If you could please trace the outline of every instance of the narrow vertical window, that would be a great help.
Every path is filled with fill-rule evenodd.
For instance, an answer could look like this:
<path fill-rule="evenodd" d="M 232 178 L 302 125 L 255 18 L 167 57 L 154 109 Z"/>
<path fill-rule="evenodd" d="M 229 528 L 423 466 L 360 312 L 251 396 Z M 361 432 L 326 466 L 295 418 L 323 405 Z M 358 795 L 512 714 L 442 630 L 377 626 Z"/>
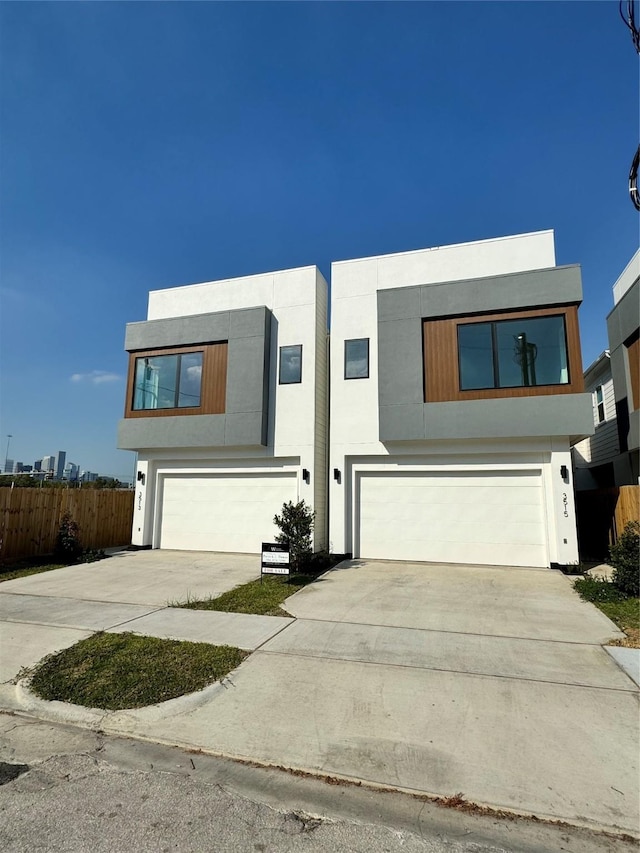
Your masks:
<path fill-rule="evenodd" d="M 279 384 L 292 384 L 301 383 L 302 379 L 302 345 L 292 345 L 280 347 L 279 372 Z"/>
<path fill-rule="evenodd" d="M 369 338 L 364 339 L 354 339 L 345 341 L 345 367 L 344 378 L 347 379 L 369 378 Z"/>
<path fill-rule="evenodd" d="M 601 423 L 605 421 L 605 414 L 603 394 L 603 389 L 601 385 L 596 388 L 594 395 L 594 398 L 596 411 L 597 421 L 596 419 L 597 424 Z"/>

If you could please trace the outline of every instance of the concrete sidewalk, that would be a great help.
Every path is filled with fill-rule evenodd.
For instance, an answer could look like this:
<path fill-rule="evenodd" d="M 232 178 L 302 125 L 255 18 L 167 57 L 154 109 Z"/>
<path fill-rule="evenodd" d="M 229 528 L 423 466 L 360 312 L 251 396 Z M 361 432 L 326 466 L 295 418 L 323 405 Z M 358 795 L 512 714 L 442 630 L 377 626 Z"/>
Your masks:
<path fill-rule="evenodd" d="M 293 621 L 287 618 L 170 608 L 151 609 L 139 606 L 11 594 L 0 594 L 0 684 L 12 680 L 23 667 L 31 667 L 46 655 L 66 648 L 98 631 L 113 633 L 130 632 L 147 636 L 233 646 L 249 651 L 259 647 Z"/>
<path fill-rule="evenodd" d="M 297 620 L 153 608 L 107 630 L 142 628 L 154 634 L 173 622 L 168 630 L 213 630 L 211 617 L 226 616 L 230 628 L 246 619 L 266 620 L 264 628 L 252 622 L 255 652 L 223 683 L 196 696 L 137 711 L 112 712 L 73 711 L 73 719 L 107 731 L 277 766 L 444 797 L 460 792 L 468 800 L 488 806 L 632 834 L 639 834 L 639 772 L 638 687 L 603 649 L 602 643 L 620 633 L 597 609 L 578 598 L 569 579 L 553 571 L 356 562 L 344 564 L 288 599 L 284 606 Z M 72 714 L 72 707 L 56 703 L 27 704 L 5 684 L 1 693 L 3 707 L 43 715 Z M 68 620 L 58 631 L 83 630 Z"/>
<path fill-rule="evenodd" d="M 289 624 L 291 619 L 181 609 L 168 606 L 169 602 L 216 596 L 259 575 L 259 561 L 255 555 L 165 551 L 120 551 L 107 560 L 68 567 L 0 583 L 0 682 L 7 683 L 24 667 L 31 667 L 48 654 L 62 650 L 97 631 L 121 632 L 126 631 L 163 638 L 232 645 L 251 652 Z"/>

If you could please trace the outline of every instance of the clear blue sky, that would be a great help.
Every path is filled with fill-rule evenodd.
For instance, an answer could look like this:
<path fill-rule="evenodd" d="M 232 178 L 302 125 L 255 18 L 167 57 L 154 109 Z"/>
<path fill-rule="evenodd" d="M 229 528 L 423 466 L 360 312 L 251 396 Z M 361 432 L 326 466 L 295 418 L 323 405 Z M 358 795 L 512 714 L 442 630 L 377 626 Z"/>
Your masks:
<path fill-rule="evenodd" d="M 123 344 L 125 322 L 145 319 L 148 290 L 314 263 L 328 276 L 331 261 L 550 228 L 555 229 L 558 264 L 581 263 L 585 290 L 581 318 L 585 367 L 606 345 L 605 317 L 612 306 L 611 286 L 638 246 L 638 217 L 629 200 L 626 179 L 638 138 L 638 59 L 615 2 L 257 3 L 4 3 L 0 4 L 1 106 L 1 357 L 0 460 L 3 464 L 7 433 L 13 434 L 9 456 L 27 463 L 60 449 L 84 468 L 123 477 L 133 470 L 133 455 L 116 450 L 116 428 L 123 409 L 126 360 Z"/>

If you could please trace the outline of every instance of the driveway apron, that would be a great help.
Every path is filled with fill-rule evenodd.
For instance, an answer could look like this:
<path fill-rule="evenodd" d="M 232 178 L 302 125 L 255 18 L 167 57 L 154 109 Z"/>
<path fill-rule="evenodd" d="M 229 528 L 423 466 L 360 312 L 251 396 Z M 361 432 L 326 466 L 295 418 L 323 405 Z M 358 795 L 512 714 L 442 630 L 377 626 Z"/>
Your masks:
<path fill-rule="evenodd" d="M 263 645 L 236 672 L 212 702 L 187 713 L 148 724 L 129 714 L 120 716 L 117 729 L 240 758 L 445 797 L 459 793 L 469 800 L 496 808 L 638 833 L 638 688 L 606 653 L 600 644 L 620 634 L 607 618 L 576 595 L 569 579 L 554 571 L 351 561 L 342 565 L 288 599 L 283 606 L 298 620 Z"/>

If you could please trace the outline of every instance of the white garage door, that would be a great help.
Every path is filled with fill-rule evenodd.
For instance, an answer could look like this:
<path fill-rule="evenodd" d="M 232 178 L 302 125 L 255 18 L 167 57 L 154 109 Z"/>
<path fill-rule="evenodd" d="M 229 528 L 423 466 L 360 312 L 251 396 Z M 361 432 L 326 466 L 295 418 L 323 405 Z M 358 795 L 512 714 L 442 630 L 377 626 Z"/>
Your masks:
<path fill-rule="evenodd" d="M 516 471 L 450 472 L 360 473 L 356 528 L 356 554 L 365 558 L 523 566 L 548 566 L 543 505 L 541 471 Z"/>
<path fill-rule="evenodd" d="M 255 474 L 165 475 L 161 508 L 159 547 L 168 549 L 260 553 L 261 541 L 271 541 L 277 530 L 273 524 L 273 516 L 280 512 L 284 501 L 297 501 L 297 481 L 294 473 Z"/>

